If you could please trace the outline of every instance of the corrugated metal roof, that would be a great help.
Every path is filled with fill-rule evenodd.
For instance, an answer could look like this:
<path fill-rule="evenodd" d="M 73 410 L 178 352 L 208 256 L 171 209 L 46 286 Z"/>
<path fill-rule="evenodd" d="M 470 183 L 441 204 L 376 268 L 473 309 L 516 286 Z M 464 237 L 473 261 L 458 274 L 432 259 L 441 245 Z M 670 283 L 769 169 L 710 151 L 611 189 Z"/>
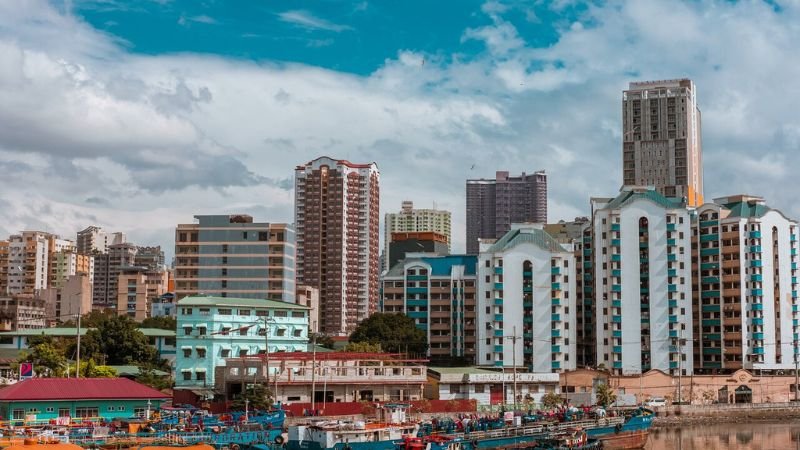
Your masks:
<path fill-rule="evenodd" d="M 445 255 L 436 257 L 419 257 L 409 258 L 400 261 L 389 270 L 386 275 L 388 277 L 402 277 L 404 274 L 404 265 L 409 262 L 418 261 L 428 264 L 431 268 L 431 275 L 437 277 L 448 277 L 451 273 L 453 266 L 465 266 L 465 276 L 473 276 L 476 274 L 477 260 L 477 255 Z"/>
<path fill-rule="evenodd" d="M 621 192 L 620 194 L 608 203 L 604 209 L 615 209 L 620 208 L 637 199 L 646 199 L 666 208 L 672 209 L 685 207 L 685 203 L 681 199 L 667 198 L 656 191 L 651 189 L 646 190 L 629 190 Z"/>
<path fill-rule="evenodd" d="M 165 399 L 170 397 L 147 386 L 125 378 L 33 378 L 16 383 L 0 390 L 0 402 L 17 401 L 38 401 L 124 399 Z"/>
<path fill-rule="evenodd" d="M 489 253 L 500 252 L 524 243 L 531 243 L 538 246 L 543 249 L 554 252 L 566 252 L 567 250 L 563 247 L 551 236 L 547 232 L 540 228 L 535 228 L 531 227 L 522 229 L 513 229 L 508 232 L 491 246 L 488 251 Z"/>
<path fill-rule="evenodd" d="M 292 303 L 273 300 L 261 299 L 232 298 L 226 297 L 199 296 L 189 296 L 178 301 L 178 305 L 185 306 L 237 306 L 259 308 L 294 309 L 310 309 L 307 307 Z"/>
<path fill-rule="evenodd" d="M 763 204 L 755 203 L 751 204 L 747 202 L 737 202 L 723 205 L 723 206 L 731 211 L 728 217 L 758 218 L 763 216 L 772 209 Z"/>
<path fill-rule="evenodd" d="M 74 327 L 70 328 L 53 328 L 31 329 L 4 332 L 0 332 L 0 336 L 42 336 L 40 335 L 63 337 L 61 336 L 69 337 L 76 336 L 77 332 L 77 328 Z M 176 333 L 174 330 L 168 330 L 156 328 L 138 328 L 145 336 L 152 337 L 174 337 Z M 85 335 L 87 331 L 93 328 L 84 328 L 82 327 L 80 331 L 81 335 Z"/>

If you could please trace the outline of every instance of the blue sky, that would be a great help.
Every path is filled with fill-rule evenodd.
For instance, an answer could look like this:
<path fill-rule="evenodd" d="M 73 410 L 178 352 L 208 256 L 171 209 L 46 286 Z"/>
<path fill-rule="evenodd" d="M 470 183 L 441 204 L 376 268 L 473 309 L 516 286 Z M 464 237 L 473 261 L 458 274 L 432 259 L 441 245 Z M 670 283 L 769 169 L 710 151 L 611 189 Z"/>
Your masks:
<path fill-rule="evenodd" d="M 543 168 L 549 176 L 549 221 L 588 215 L 590 196 L 615 196 L 621 184 L 620 95 L 630 81 L 689 77 L 696 82 L 701 112 L 706 199 L 740 193 L 759 195 L 792 217 L 800 217 L 800 205 L 795 200 L 800 153 L 799 83 L 800 3 L 796 0 L 651 0 L 587 2 L 576 0 L 392 1 L 32 0 L 0 1 L 0 236 L 26 229 L 39 229 L 69 236 L 90 224 L 127 232 L 136 243 L 162 245 L 171 253 L 175 224 L 190 222 L 194 214 L 249 213 L 260 221 L 293 221 L 293 167 L 322 155 L 378 164 L 381 172 L 381 211 L 397 211 L 404 199 L 453 211 L 453 250 L 464 250 L 465 178 L 492 177 L 497 169 L 529 173 Z"/>

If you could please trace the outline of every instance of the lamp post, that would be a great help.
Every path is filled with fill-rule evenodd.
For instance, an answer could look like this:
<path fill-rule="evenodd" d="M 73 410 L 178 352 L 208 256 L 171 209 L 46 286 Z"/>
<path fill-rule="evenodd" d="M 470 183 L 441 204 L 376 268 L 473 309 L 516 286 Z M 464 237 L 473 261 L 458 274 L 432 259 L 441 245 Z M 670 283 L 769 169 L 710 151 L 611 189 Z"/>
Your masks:
<path fill-rule="evenodd" d="M 798 383 L 799 379 L 798 372 L 798 366 L 800 362 L 798 359 L 798 341 L 796 338 L 794 341 L 794 351 L 795 373 L 795 392 L 794 401 L 796 402 L 800 401 L 800 397 L 798 397 Z"/>

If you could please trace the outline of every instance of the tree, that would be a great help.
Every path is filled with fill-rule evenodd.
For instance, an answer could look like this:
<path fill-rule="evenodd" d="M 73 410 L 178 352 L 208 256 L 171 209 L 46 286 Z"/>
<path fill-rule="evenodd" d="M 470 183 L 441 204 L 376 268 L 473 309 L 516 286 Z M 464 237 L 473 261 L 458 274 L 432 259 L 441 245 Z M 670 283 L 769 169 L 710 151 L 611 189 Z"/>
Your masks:
<path fill-rule="evenodd" d="M 157 317 L 150 317 L 145 319 L 139 324 L 139 328 L 155 328 L 173 331 L 176 331 L 177 327 L 177 322 L 175 318 L 170 316 L 161 316 Z"/>
<path fill-rule="evenodd" d="M 377 353 L 382 352 L 381 344 L 374 344 L 366 342 L 352 342 L 354 343 L 349 343 L 344 347 L 343 351 L 348 352 L 370 353 L 377 352 Z"/>
<path fill-rule="evenodd" d="M 82 361 L 80 370 L 83 377 L 92 378 L 112 378 L 117 376 L 117 373 L 115 369 L 109 366 L 103 365 L 97 365 L 94 359 L 91 358 L 87 361 Z"/>
<path fill-rule="evenodd" d="M 335 344 L 334 339 L 330 336 L 323 334 L 319 333 L 311 334 L 309 338 L 310 342 L 314 342 L 322 347 L 330 349 L 334 349 Z"/>
<path fill-rule="evenodd" d="M 542 397 L 542 403 L 545 409 L 552 409 L 559 406 L 563 403 L 561 396 L 553 392 L 547 393 Z"/>
<path fill-rule="evenodd" d="M 103 310 L 101 311 L 95 310 L 81 316 L 81 328 L 90 328 L 95 327 L 102 322 L 116 316 L 115 312 L 108 310 Z M 77 322 L 74 318 L 64 322 L 59 325 L 60 328 L 77 328 Z"/>
<path fill-rule="evenodd" d="M 616 401 L 617 397 L 612 388 L 606 384 L 601 384 L 597 386 L 596 391 L 597 404 L 602 406 L 607 407 L 612 404 Z"/>
<path fill-rule="evenodd" d="M 414 320 L 403 314 L 376 313 L 360 323 L 349 339 L 351 343 L 364 343 L 379 344 L 386 351 L 393 353 L 407 352 L 420 354 L 426 352 L 428 347 L 426 333 L 417 327 Z"/>
<path fill-rule="evenodd" d="M 65 375 L 68 364 L 67 358 L 64 355 L 63 349 L 58 346 L 53 338 L 49 336 L 44 336 L 40 339 L 36 339 L 34 345 L 29 347 L 30 353 L 23 353 L 17 362 L 28 362 L 32 363 L 37 375 L 45 377 L 60 377 Z"/>
<path fill-rule="evenodd" d="M 158 390 L 164 390 L 172 387 L 172 381 L 169 377 L 156 374 L 156 368 L 151 365 L 145 365 L 139 365 L 139 373 L 135 380 L 138 382 L 147 385 Z"/>
<path fill-rule="evenodd" d="M 271 391 L 262 384 L 253 384 L 246 388 L 245 391 L 237 396 L 232 403 L 230 409 L 237 411 L 244 411 L 246 406 L 251 410 L 265 410 L 270 409 L 273 404 L 272 395 Z"/>
<path fill-rule="evenodd" d="M 157 351 L 149 344 L 148 340 L 137 327 L 135 322 L 130 317 L 114 315 L 106 318 L 101 321 L 92 329 L 88 331 L 82 341 L 81 352 L 86 358 L 103 359 L 107 365 L 126 365 L 151 364 L 159 366 L 163 363 L 158 359 Z"/>

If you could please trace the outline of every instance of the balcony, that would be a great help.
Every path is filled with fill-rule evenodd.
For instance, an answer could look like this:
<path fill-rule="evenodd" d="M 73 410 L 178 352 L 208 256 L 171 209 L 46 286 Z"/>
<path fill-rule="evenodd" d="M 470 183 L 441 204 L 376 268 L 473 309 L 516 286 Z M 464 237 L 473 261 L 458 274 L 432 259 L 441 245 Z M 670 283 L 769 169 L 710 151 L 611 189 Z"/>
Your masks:
<path fill-rule="evenodd" d="M 719 263 L 701 263 L 700 266 L 701 270 L 708 270 L 719 269 Z"/>
<path fill-rule="evenodd" d="M 668 269 L 668 277 L 673 277 L 677 276 L 677 269 Z"/>
<path fill-rule="evenodd" d="M 427 279 L 427 275 L 408 275 L 406 278 L 407 280 L 412 281 L 426 281 Z"/>
<path fill-rule="evenodd" d="M 701 309 L 703 313 L 704 312 L 720 312 L 721 310 L 721 305 L 716 304 L 712 304 L 710 305 L 702 305 Z"/>
<path fill-rule="evenodd" d="M 703 256 L 709 256 L 718 255 L 720 249 L 716 248 L 703 248 L 701 249 L 700 250 L 700 255 Z"/>
<path fill-rule="evenodd" d="M 503 335 L 504 331 L 501 329 L 495 329 L 493 335 L 496 337 L 503 337 Z"/>
<path fill-rule="evenodd" d="M 669 253 L 668 256 L 667 260 L 671 262 L 677 261 L 677 255 L 673 253 Z"/>
<path fill-rule="evenodd" d="M 753 311 L 763 311 L 763 304 L 759 303 L 754 303 L 750 305 L 750 309 Z"/>
<path fill-rule="evenodd" d="M 503 290 L 503 283 L 501 282 L 495 282 L 494 285 L 494 290 Z"/>
<path fill-rule="evenodd" d="M 553 291 L 557 291 L 561 290 L 561 288 L 560 283 L 553 283 L 551 284 L 551 288 Z"/>
<path fill-rule="evenodd" d="M 760 282 L 764 281 L 761 279 L 763 278 L 761 274 L 754 274 L 750 276 L 750 281 L 755 281 Z"/>
<path fill-rule="evenodd" d="M 669 316 L 668 317 L 669 323 L 677 323 L 678 321 L 678 317 L 675 315 L 671 315 Z"/>
<path fill-rule="evenodd" d="M 716 276 L 709 276 L 707 277 L 702 277 L 701 280 L 702 283 L 707 283 L 705 284 L 714 283 L 718 283 L 720 282 L 720 278 Z"/>
<path fill-rule="evenodd" d="M 754 245 L 749 247 L 749 251 L 752 253 L 759 253 L 763 250 L 762 249 L 760 245 Z"/>
<path fill-rule="evenodd" d="M 668 286 L 668 292 L 676 292 L 678 291 L 677 286 L 678 285 L 670 284 Z"/>
<path fill-rule="evenodd" d="M 719 298 L 720 296 L 720 291 L 718 290 L 710 290 L 706 291 L 702 291 L 701 298 Z"/>
<path fill-rule="evenodd" d="M 710 234 L 700 235 L 699 239 L 701 243 L 702 242 L 706 242 L 717 241 L 719 240 L 719 234 L 713 233 L 715 234 Z"/>
<path fill-rule="evenodd" d="M 554 306 L 560 306 L 561 304 L 561 299 L 557 298 L 551 298 L 551 305 Z"/>
<path fill-rule="evenodd" d="M 763 355 L 764 353 L 764 348 L 762 347 L 753 347 L 752 352 L 753 354 L 758 355 Z"/>
<path fill-rule="evenodd" d="M 497 306 L 502 306 L 503 304 L 503 299 L 501 298 L 495 298 L 494 301 L 494 305 Z"/>
<path fill-rule="evenodd" d="M 621 308 L 621 300 L 612 300 L 612 307 L 617 308 Z"/>
<path fill-rule="evenodd" d="M 611 239 L 611 246 L 620 247 L 621 245 L 621 240 L 619 239 Z"/>
<path fill-rule="evenodd" d="M 560 369 L 560 362 L 558 361 L 552 361 L 551 366 L 552 369 Z"/>
<path fill-rule="evenodd" d="M 667 231 L 676 231 L 676 224 L 674 223 L 669 223 L 665 226 L 667 227 Z"/>
<path fill-rule="evenodd" d="M 551 267 L 551 275 L 558 275 L 562 272 L 561 271 L 560 267 Z"/>
<path fill-rule="evenodd" d="M 427 287 L 407 287 L 406 290 L 407 294 L 425 294 L 429 291 Z"/>
<path fill-rule="evenodd" d="M 494 321 L 501 322 L 503 321 L 503 315 L 501 314 L 494 314 Z"/>
<path fill-rule="evenodd" d="M 621 292 L 621 285 L 617 284 L 612 284 L 611 288 L 612 292 Z"/>
<path fill-rule="evenodd" d="M 621 277 L 621 270 L 619 269 L 614 269 L 611 271 L 611 275 L 614 277 Z"/>
<path fill-rule="evenodd" d="M 620 346 L 613 346 L 612 348 L 612 352 L 614 353 L 621 354 L 622 352 L 622 347 Z"/>
<path fill-rule="evenodd" d="M 622 322 L 621 317 L 622 316 L 614 315 L 612 317 L 612 323 L 620 323 Z"/>
<path fill-rule="evenodd" d="M 503 352 L 503 345 L 494 345 L 494 352 L 499 353 Z"/>
<path fill-rule="evenodd" d="M 674 299 L 670 299 L 669 301 L 668 299 L 668 306 L 671 308 L 677 308 L 678 306 L 678 301 Z"/>
<path fill-rule="evenodd" d="M 763 318 L 759 317 L 755 317 L 757 318 L 752 318 L 751 321 L 752 325 L 764 326 L 763 325 Z"/>
<path fill-rule="evenodd" d="M 551 321 L 556 322 L 557 322 L 561 321 L 560 314 L 554 313 L 556 314 L 551 314 Z"/>
<path fill-rule="evenodd" d="M 719 347 L 705 347 L 707 348 L 703 348 L 703 354 L 710 354 L 714 355 L 721 354 L 723 350 Z"/>
<path fill-rule="evenodd" d="M 551 353 L 561 353 L 561 347 L 558 345 L 552 345 L 551 348 Z"/>
<path fill-rule="evenodd" d="M 702 228 L 717 226 L 719 225 L 719 224 L 718 220 L 709 220 L 705 221 L 700 221 L 699 226 Z"/>
<path fill-rule="evenodd" d="M 503 274 L 503 267 L 494 267 L 494 273 L 500 275 L 498 274 Z"/>
<path fill-rule="evenodd" d="M 676 240 L 677 239 L 667 239 L 667 246 L 673 247 L 677 245 Z"/>
<path fill-rule="evenodd" d="M 703 319 L 701 322 L 702 326 L 721 326 L 721 321 L 718 317 L 713 319 Z M 677 330 L 675 330 L 676 332 L 677 334 Z"/>
<path fill-rule="evenodd" d="M 761 232 L 759 231 L 750 231 L 749 234 L 749 238 L 755 238 L 760 239 L 761 237 Z"/>
<path fill-rule="evenodd" d="M 757 297 L 763 296 L 763 290 L 761 289 L 751 289 L 751 295 L 754 296 L 759 296 Z"/>
<path fill-rule="evenodd" d="M 612 231 L 620 231 L 621 227 L 620 228 L 620 224 L 616 223 L 612 223 L 610 227 Z"/>
<path fill-rule="evenodd" d="M 551 337 L 560 337 L 561 335 L 561 331 L 558 329 L 551 329 Z"/>
<path fill-rule="evenodd" d="M 611 257 L 611 261 L 618 262 L 622 261 L 621 260 L 621 255 L 619 254 L 612 254 Z"/>

